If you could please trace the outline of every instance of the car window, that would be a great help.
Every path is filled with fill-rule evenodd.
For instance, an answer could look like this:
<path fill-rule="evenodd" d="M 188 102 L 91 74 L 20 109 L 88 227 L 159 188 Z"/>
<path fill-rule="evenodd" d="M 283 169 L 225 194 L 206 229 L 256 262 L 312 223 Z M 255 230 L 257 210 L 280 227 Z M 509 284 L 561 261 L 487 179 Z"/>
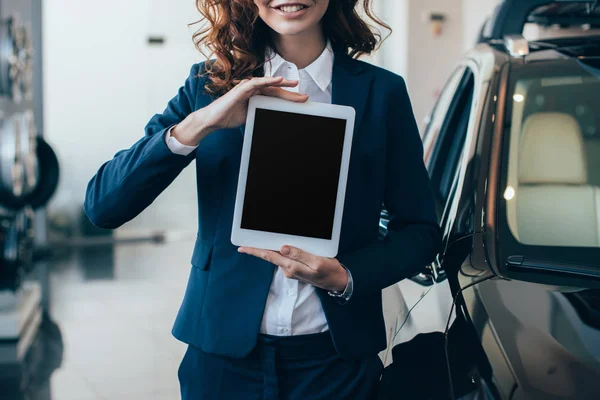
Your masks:
<path fill-rule="evenodd" d="M 450 104 L 433 147 L 429 167 L 431 181 L 436 197 L 439 216 L 446 203 L 459 164 L 467 133 L 474 91 L 474 74 L 468 67 L 464 72 Z"/>
<path fill-rule="evenodd" d="M 452 101 L 455 96 L 458 86 L 464 73 L 464 67 L 460 67 L 454 71 L 448 80 L 437 101 L 429 117 L 423 138 L 425 153 L 424 157 L 426 165 L 429 165 L 431 154 L 438 137 L 447 113 Z"/>
<path fill-rule="evenodd" d="M 530 68 L 517 73 L 509 89 L 510 127 L 508 131 L 510 139 L 505 143 L 506 184 L 503 188 L 506 218 L 512 235 L 521 243 L 527 245 L 563 247 L 600 247 L 600 95 L 600 70 L 595 71 L 574 60 L 544 67 Z"/>

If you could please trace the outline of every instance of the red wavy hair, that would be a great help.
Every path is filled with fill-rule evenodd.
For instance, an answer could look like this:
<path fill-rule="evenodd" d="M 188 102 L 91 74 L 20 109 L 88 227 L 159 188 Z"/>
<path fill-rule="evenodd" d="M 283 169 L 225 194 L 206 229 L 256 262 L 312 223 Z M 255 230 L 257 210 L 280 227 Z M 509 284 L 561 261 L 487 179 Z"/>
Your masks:
<path fill-rule="evenodd" d="M 258 8 L 252 0 L 197 0 L 196 5 L 206 24 L 194 34 L 193 39 L 197 49 L 207 58 L 214 58 L 213 62 L 206 62 L 204 74 L 209 75 L 206 90 L 213 94 L 224 94 L 242 80 L 256 76 L 261 76 L 267 50 L 272 47 L 270 29 L 259 17 Z M 381 41 L 381 35 L 359 15 L 357 6 L 360 2 L 365 15 L 372 21 L 391 32 L 391 28 L 375 16 L 372 10 L 371 0 L 331 0 L 322 21 L 325 35 L 330 41 L 334 50 L 343 52 L 356 58 L 374 51 Z"/>

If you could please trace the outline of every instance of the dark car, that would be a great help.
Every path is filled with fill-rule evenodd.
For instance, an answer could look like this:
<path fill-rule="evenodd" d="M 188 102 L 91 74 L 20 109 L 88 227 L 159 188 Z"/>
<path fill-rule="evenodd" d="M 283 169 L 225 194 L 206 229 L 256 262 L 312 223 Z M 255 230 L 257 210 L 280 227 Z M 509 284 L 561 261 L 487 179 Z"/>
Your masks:
<path fill-rule="evenodd" d="M 590 34 L 600 26 L 600 8 L 597 1 L 517 0 L 502 3 L 482 33 L 481 43 L 463 59 L 448 81 L 434 109 L 424 135 L 425 160 L 435 194 L 437 211 L 444 235 L 444 249 L 435 264 L 414 280 L 425 283 L 432 271 L 446 273 L 456 305 L 456 332 L 430 342 L 433 352 L 414 342 L 398 346 L 396 357 L 406 357 L 416 351 L 433 356 L 429 385 L 442 387 L 436 395 L 434 390 L 416 390 L 413 398 L 457 398 L 476 388 L 478 398 L 503 399 L 600 399 L 600 37 Z M 535 23 L 543 29 L 552 26 L 569 33 L 568 37 L 527 41 L 521 36 L 525 23 Z M 389 396 L 392 379 L 388 369 L 383 382 Z M 440 358 L 445 362 L 443 371 L 432 372 Z M 573 28 L 583 26 L 580 34 L 573 36 Z M 474 387 L 460 384 L 466 377 Z"/>

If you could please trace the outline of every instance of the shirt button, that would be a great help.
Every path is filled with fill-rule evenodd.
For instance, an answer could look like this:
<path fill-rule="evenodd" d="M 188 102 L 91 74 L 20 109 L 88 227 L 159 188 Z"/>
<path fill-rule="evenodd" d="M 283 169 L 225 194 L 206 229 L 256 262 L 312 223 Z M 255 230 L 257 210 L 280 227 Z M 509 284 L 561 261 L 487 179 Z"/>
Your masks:
<path fill-rule="evenodd" d="M 294 290 L 292 289 L 288 289 L 288 295 L 290 296 L 294 296 Z"/>

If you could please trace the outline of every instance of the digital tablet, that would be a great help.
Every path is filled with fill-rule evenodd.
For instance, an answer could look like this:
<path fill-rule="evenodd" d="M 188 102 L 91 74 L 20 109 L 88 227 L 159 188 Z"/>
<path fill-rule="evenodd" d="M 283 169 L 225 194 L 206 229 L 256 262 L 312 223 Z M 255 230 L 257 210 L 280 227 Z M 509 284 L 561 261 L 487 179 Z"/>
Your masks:
<path fill-rule="evenodd" d="M 355 110 L 351 107 L 312 102 L 298 103 L 265 96 L 255 96 L 250 99 L 245 130 L 231 240 L 235 246 L 247 246 L 278 251 L 284 245 L 289 245 L 323 257 L 336 257 L 338 250 L 354 127 Z"/>

